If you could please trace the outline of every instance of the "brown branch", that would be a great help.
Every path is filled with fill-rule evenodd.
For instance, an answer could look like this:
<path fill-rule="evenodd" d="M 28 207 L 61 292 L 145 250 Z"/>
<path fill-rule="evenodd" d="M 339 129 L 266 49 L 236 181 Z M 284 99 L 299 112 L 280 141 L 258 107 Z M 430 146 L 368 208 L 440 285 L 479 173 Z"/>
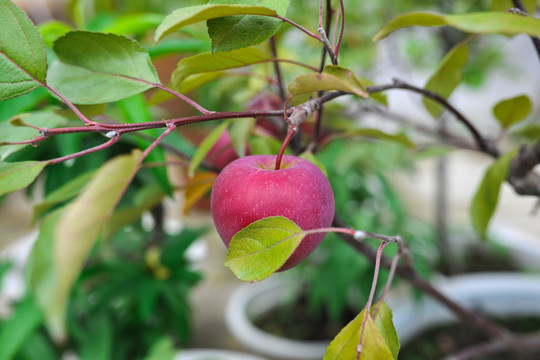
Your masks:
<path fill-rule="evenodd" d="M 283 83 L 280 65 L 278 61 L 273 61 L 274 71 L 280 97 L 283 104 L 286 100 L 286 96 L 284 88 Z M 270 37 L 270 45 L 273 58 L 276 59 L 278 58 L 276 42 L 275 36 Z"/>
<path fill-rule="evenodd" d="M 483 137 L 469 119 L 468 119 L 443 97 L 435 92 L 415 86 L 398 79 L 394 79 L 392 84 L 376 86 L 370 86 L 366 87 L 369 94 L 395 89 L 401 89 L 415 92 L 427 97 L 437 102 L 442 105 L 458 119 L 469 131 L 480 149 L 484 152 L 496 158 L 500 157 L 500 153 L 493 142 Z"/>
<path fill-rule="evenodd" d="M 531 35 L 530 38 L 536 50 L 536 52 L 540 60 L 540 38 L 536 36 Z M 527 11 L 521 0 L 513 0 L 513 2 L 514 6 L 520 10 L 526 16 L 530 16 L 527 12 Z"/>
<path fill-rule="evenodd" d="M 506 343 L 513 343 L 514 339 L 509 332 L 505 329 L 472 311 L 465 308 L 448 297 L 435 288 L 428 282 L 423 279 L 411 265 L 411 261 L 407 261 L 397 267 L 396 272 L 400 277 L 408 281 L 415 287 L 439 302 L 459 317 L 465 321 L 491 337 L 496 338 Z M 339 233 L 338 235 L 347 243 L 373 263 L 376 261 L 376 252 L 368 244 L 358 241 L 352 236 Z M 381 265 L 389 269 L 392 265 L 392 261 L 387 257 L 383 256 L 381 260 Z M 334 226 L 342 228 L 348 227 L 343 221 L 336 216 L 334 219 Z"/>
<path fill-rule="evenodd" d="M 482 356 L 486 356 L 510 350 L 514 353 L 520 353 L 525 354 L 537 351 L 540 349 L 540 333 L 534 333 L 532 334 L 513 334 L 514 340 L 512 343 L 505 343 L 495 340 L 485 343 L 475 345 L 464 349 L 459 352 L 446 357 L 444 360 L 464 360 L 475 359 Z"/>
<path fill-rule="evenodd" d="M 518 194 L 523 195 L 531 195 L 540 197 L 540 178 L 533 171 L 536 165 L 540 164 L 540 140 L 534 144 L 521 146 L 520 152 L 512 161 L 509 172 L 508 180 Z"/>

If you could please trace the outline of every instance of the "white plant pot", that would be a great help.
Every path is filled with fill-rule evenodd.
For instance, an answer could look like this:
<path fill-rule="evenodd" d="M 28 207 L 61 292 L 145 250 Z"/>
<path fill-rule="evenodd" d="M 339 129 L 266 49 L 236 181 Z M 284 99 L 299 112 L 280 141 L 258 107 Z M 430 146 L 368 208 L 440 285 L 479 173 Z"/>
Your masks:
<path fill-rule="evenodd" d="M 448 297 L 468 309 L 473 309 L 479 313 L 502 318 L 507 317 L 524 316 L 531 315 L 540 317 L 540 275 L 521 273 L 510 273 L 495 272 L 491 273 L 466 274 L 438 280 L 436 287 Z M 442 325 L 457 322 L 459 319 L 445 307 L 430 297 L 424 296 L 417 300 L 410 297 L 394 296 L 390 295 L 386 300 L 393 312 L 393 319 L 401 344 L 406 344 L 423 331 L 436 325 Z"/>
<path fill-rule="evenodd" d="M 238 341 L 251 350 L 263 355 L 278 359 L 299 360 L 321 360 L 330 341 L 298 341 L 270 334 L 256 327 L 252 322 L 250 318 L 259 314 L 265 313 L 277 305 L 286 301 L 290 292 L 285 283 L 270 279 L 259 283 L 242 285 L 234 292 L 228 301 L 226 308 L 225 318 L 227 326 Z"/>
<path fill-rule="evenodd" d="M 254 326 L 249 318 L 268 311 L 287 298 L 287 288 L 283 283 L 268 280 L 255 284 L 245 284 L 235 291 L 228 302 L 226 310 L 226 323 L 233 335 L 246 347 L 256 352 L 276 359 L 303 360 L 321 360 L 331 340 L 314 342 L 296 341 L 267 333 Z M 540 316 L 540 276 L 522 273 L 480 273 L 461 275 L 450 278 L 442 278 L 437 281 L 436 287 L 450 298 L 467 308 L 474 309 L 480 313 L 500 317 L 533 315 Z M 392 310 L 394 322 L 401 344 L 404 345 L 421 332 L 435 325 L 451 323 L 458 320 L 448 309 L 426 295 L 419 299 L 414 299 L 407 293 L 391 293 L 386 299 Z"/>
<path fill-rule="evenodd" d="M 178 353 L 174 358 L 174 360 L 267 360 L 261 357 L 249 354 L 232 351 L 217 349 L 186 349 Z"/>

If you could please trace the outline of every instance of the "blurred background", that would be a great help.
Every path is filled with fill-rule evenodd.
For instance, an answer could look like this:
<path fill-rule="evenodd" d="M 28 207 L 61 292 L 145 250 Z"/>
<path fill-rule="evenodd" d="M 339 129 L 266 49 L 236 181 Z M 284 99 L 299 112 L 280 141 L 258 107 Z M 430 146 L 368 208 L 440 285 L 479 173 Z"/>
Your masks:
<path fill-rule="evenodd" d="M 226 321 L 233 296 L 239 302 L 239 291 L 247 287 L 223 266 L 226 250 L 212 225 L 204 172 L 198 175 L 203 187 L 197 187 L 187 179 L 184 154 L 190 156 L 212 127 L 212 123 L 181 128 L 171 141 L 177 149 L 167 160 L 180 164 L 167 167 L 166 175 L 175 192 L 167 198 L 155 185 L 157 175 L 147 168 L 137 180 L 138 191 L 126 195 L 148 205 L 137 220 L 96 246 L 72 294 L 68 316 L 70 341 L 66 344 L 53 344 L 36 314 L 26 308 L 28 296 L 24 278 L 26 262 L 37 235 L 38 215 L 59 204 L 50 199 L 54 189 L 98 167 L 111 153 L 129 151 L 136 139 L 72 163 L 55 165 L 29 189 L 0 198 L 0 344 L 25 344 L 13 359 L 50 359 L 76 357 L 84 359 L 155 359 L 190 354 L 179 349 L 218 349 L 252 354 L 269 360 L 294 358 L 266 352 L 239 339 Z M 472 144 L 465 129 L 448 114 L 434 122 L 417 94 L 396 90 L 385 93 L 387 105 L 345 97 L 325 106 L 327 131 L 339 129 L 350 119 L 363 127 L 405 133 L 417 144 L 418 152 L 391 141 L 333 141 L 320 148 L 316 158 L 325 166 L 335 193 L 337 211 L 352 227 L 378 233 L 401 234 L 413 250 L 416 268 L 427 277 L 469 271 L 469 262 L 479 266 L 478 271 L 506 270 L 533 271 L 540 258 L 539 199 L 519 196 L 504 183 L 487 242 L 481 242 L 471 230 L 469 209 L 472 198 L 492 160 L 484 154 L 447 145 L 440 139 L 441 123 L 468 148 Z M 346 25 L 339 63 L 376 84 L 387 84 L 395 77 L 423 87 L 447 51 L 467 36 L 451 28 L 410 28 L 399 32 L 375 44 L 370 39 L 390 18 L 407 11 L 434 11 L 444 13 L 462 13 L 505 9 L 511 2 L 485 0 L 481 1 L 389 0 L 373 2 L 346 0 Z M 482 37 L 470 43 L 470 56 L 463 75 L 463 81 L 448 99 L 488 137 L 506 137 L 501 143 L 505 149 L 538 137 L 540 130 L 540 68 L 537 55 L 527 35 L 511 37 L 496 35 Z M 49 61 L 53 61 L 52 42 L 60 35 L 74 28 L 123 34 L 137 40 L 149 51 L 163 84 L 168 84 L 179 59 L 211 50 L 205 24 L 192 25 L 156 46 L 152 46 L 153 31 L 166 14 L 180 7 L 206 3 L 202 1 L 16 0 L 16 4 L 38 25 L 48 47 Z M 271 276 L 269 284 L 286 287 L 284 311 L 290 335 L 325 344 L 364 306 L 374 267 L 336 237 L 328 235 L 319 249 L 296 269 Z M 260 66 L 247 75 L 240 70 L 188 92 L 207 109 L 235 111 L 250 107 L 275 108 L 268 84 L 257 75 L 270 73 L 268 66 Z M 179 117 L 195 114 L 181 102 L 152 93 L 132 98 L 100 109 L 84 109 L 99 119 L 113 117 L 122 121 Z M 321 47 L 295 29 L 284 25 L 276 36 L 279 56 L 319 66 Z M 530 115 L 507 135 L 500 132 L 492 108 L 499 100 L 527 94 L 533 105 Z M 47 92 L 36 91 L 22 100 L 0 102 L 0 123 L 16 114 L 59 105 Z M 67 140 L 2 156 L 2 160 L 21 160 L 36 150 L 43 159 L 75 148 L 77 143 L 94 144 L 96 139 L 67 138 Z M 318 2 L 292 2 L 288 17 L 313 30 L 318 22 Z M 298 68 L 283 65 L 283 77 L 288 82 L 298 74 Z M 269 328 L 277 328 L 276 319 L 263 319 Z M 292 325 L 305 322 L 312 331 L 304 331 Z M 471 255 L 487 254 L 485 265 Z M 275 149 L 275 142 L 266 139 L 266 148 Z M 0 359 L 11 358 L 1 355 L 8 348 L 0 346 Z M 309 135 L 309 122 L 304 133 Z"/>

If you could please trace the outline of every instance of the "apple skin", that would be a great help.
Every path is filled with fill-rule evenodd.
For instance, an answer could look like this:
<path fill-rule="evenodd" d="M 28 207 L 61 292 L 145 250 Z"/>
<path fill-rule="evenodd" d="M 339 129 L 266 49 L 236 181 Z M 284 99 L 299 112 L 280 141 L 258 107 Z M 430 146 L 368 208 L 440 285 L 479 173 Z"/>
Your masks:
<path fill-rule="evenodd" d="M 283 155 L 281 169 L 275 170 L 276 155 L 252 155 L 240 158 L 232 162 L 221 171 L 214 184 L 211 196 L 211 211 L 216 228 L 223 242 L 228 246 L 232 237 L 240 230 L 255 221 L 270 216 L 284 216 L 296 223 L 302 230 L 307 230 L 327 227 L 331 225 L 335 209 L 333 193 L 330 185 L 327 179 L 320 169 L 309 161 L 293 156 Z M 290 269 L 303 260 L 318 246 L 325 236 L 325 233 L 307 235 L 292 255 L 280 269 L 280 271 Z"/>
<path fill-rule="evenodd" d="M 234 148 L 232 143 L 231 138 L 227 130 L 225 130 L 221 135 L 217 141 L 211 148 L 208 152 L 205 158 L 208 162 L 212 164 L 221 170 L 222 169 L 231 162 L 239 158 Z"/>

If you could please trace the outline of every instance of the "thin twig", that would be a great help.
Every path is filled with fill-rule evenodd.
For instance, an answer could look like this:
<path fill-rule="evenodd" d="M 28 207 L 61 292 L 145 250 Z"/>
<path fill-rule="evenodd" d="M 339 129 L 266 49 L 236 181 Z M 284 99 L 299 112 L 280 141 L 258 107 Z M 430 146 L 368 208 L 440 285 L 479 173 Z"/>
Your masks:
<path fill-rule="evenodd" d="M 314 116 L 315 120 L 315 127 L 312 141 L 309 148 L 314 153 L 316 153 L 318 149 L 320 141 L 320 134 L 322 129 L 322 125 L 323 111 L 324 108 L 322 104 L 320 104 L 319 109 L 316 111 Z M 331 0 L 326 0 L 326 12 L 325 27 L 328 33 L 332 23 L 333 13 L 331 4 Z M 323 72 L 326 62 L 326 58 L 327 52 L 326 48 L 323 48 L 319 70 L 319 74 Z M 317 98 L 320 98 L 324 93 L 324 91 L 319 91 L 317 94 Z M 322 0 L 321 2 L 321 14 L 322 12 Z M 320 21 L 320 27 L 322 27 L 322 21 Z"/>
<path fill-rule="evenodd" d="M 287 18 L 277 15 L 276 17 L 281 20 L 288 23 L 293 26 L 297 28 L 308 35 L 308 36 L 312 37 L 321 42 L 322 42 L 322 39 L 317 35 L 311 32 L 293 21 Z"/>
<path fill-rule="evenodd" d="M 94 147 L 87 149 L 83 150 L 79 152 L 46 161 L 47 165 L 50 165 L 62 162 L 79 157 L 108 148 L 115 144 L 119 140 L 120 136 L 117 132 L 116 134 L 112 135 L 109 141 Z"/>
<path fill-rule="evenodd" d="M 408 281 L 415 287 L 436 300 L 446 307 L 459 317 L 490 336 L 505 342 L 512 342 L 513 340 L 507 330 L 470 310 L 465 308 L 435 288 L 428 282 L 423 279 L 411 265 L 410 261 L 406 261 L 396 268 L 396 273 L 402 278 Z M 358 241 L 353 237 L 342 234 L 338 234 L 342 239 L 373 263 L 375 263 L 377 256 L 373 248 L 364 242 Z M 381 261 L 381 265 L 390 269 L 392 261 L 389 258 L 382 256 Z M 337 216 L 334 219 L 334 226 L 344 228 L 348 226 Z"/>
<path fill-rule="evenodd" d="M 318 27 L 317 31 L 319 34 L 322 42 L 330 57 L 331 61 L 333 65 L 337 65 L 338 64 L 337 59 L 334 48 L 332 46 L 328 38 L 325 29 L 322 27 Z"/>
<path fill-rule="evenodd" d="M 283 84 L 283 81 L 281 73 L 281 69 L 278 61 L 273 61 L 274 70 L 278 89 L 279 94 L 283 104 L 286 100 L 286 96 Z M 275 36 L 270 37 L 270 46 L 273 58 L 276 59 L 278 58 L 277 48 L 276 43 Z"/>
<path fill-rule="evenodd" d="M 369 94 L 394 89 L 398 89 L 409 90 L 423 95 L 441 104 L 457 118 L 469 131 L 475 140 L 480 149 L 486 153 L 496 158 L 500 156 L 499 150 L 495 146 L 494 144 L 483 137 L 470 120 L 469 120 L 443 97 L 435 92 L 415 86 L 398 79 L 394 79 L 392 84 L 376 86 L 370 86 L 366 87 Z"/>
<path fill-rule="evenodd" d="M 323 4 L 324 0 L 320 0 L 319 5 L 319 23 L 318 27 L 323 27 Z"/>
<path fill-rule="evenodd" d="M 345 20 L 345 9 L 343 0 L 340 0 L 340 7 L 341 11 L 339 12 L 340 14 L 341 19 L 340 24 L 340 30 L 338 39 L 337 43 L 335 47 L 335 55 L 337 59 L 342 40 L 344 34 Z"/>

